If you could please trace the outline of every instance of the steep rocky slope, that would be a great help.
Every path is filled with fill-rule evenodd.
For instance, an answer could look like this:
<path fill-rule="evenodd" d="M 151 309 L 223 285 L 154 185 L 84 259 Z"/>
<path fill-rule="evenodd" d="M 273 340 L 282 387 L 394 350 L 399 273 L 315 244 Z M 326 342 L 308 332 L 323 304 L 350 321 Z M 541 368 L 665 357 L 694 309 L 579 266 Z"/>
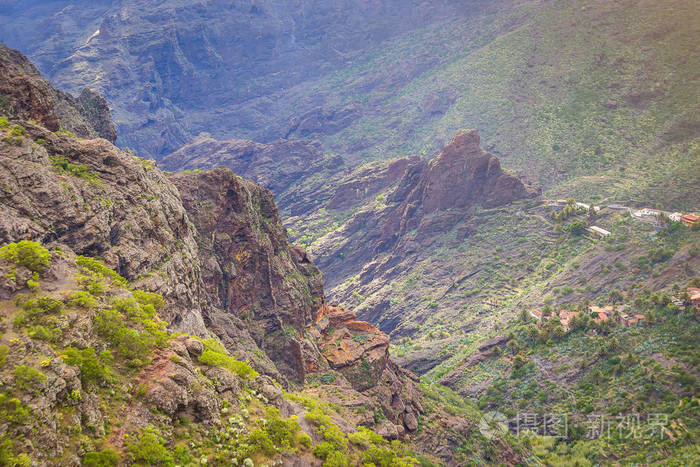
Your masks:
<path fill-rule="evenodd" d="M 475 209 L 489 209 L 507 205 L 517 200 L 536 197 L 540 192 L 535 188 L 528 187 L 518 178 L 503 172 L 496 157 L 482 150 L 477 131 L 460 131 L 435 159 L 428 162 L 415 158 L 396 161 L 386 167 L 386 176 L 380 170 L 375 177 L 386 182 L 383 187 L 366 191 L 361 187 L 348 190 L 355 182 L 344 182 L 329 203 L 329 207 L 350 203 L 354 206 L 361 206 L 369 199 L 376 202 L 362 207 L 347 220 L 342 227 L 326 235 L 314 245 L 314 254 L 331 288 L 346 282 L 346 286 L 333 289 L 334 296 L 346 303 L 352 303 L 354 295 L 370 284 L 390 284 L 399 272 L 409 270 L 417 258 L 431 256 L 432 247 L 442 235 L 457 227 L 457 241 L 463 241 L 476 227 L 469 225 L 469 218 Z M 380 307 L 369 317 L 387 332 L 393 330 L 391 325 L 382 325 L 384 318 L 395 323 L 398 316 L 383 317 Z M 393 179 L 387 175 L 393 172 L 397 175 L 396 166 L 405 166 L 402 175 Z M 350 287 L 346 281 L 359 273 L 358 278 Z M 350 202 L 358 192 L 363 193 L 361 199 Z"/>
<path fill-rule="evenodd" d="M 125 278 L 139 287 L 161 294 L 167 303 L 162 316 L 173 329 L 204 337 L 213 332 L 251 361 L 255 362 L 281 381 L 287 379 L 302 385 L 307 375 L 307 364 L 316 367 L 321 356 L 314 343 L 304 337 L 325 302 L 322 277 L 303 250 L 292 248 L 280 223 L 272 196 L 267 190 L 239 178 L 227 169 L 204 173 L 174 176 L 172 181 L 150 163 L 122 151 L 103 139 L 83 140 L 72 135 L 52 133 L 45 128 L 22 120 L 3 123 L 7 136 L 2 143 L 2 243 L 26 239 L 60 245 L 79 254 L 102 258 Z"/>
<path fill-rule="evenodd" d="M 193 141 L 164 158 L 159 164 L 166 170 L 180 171 L 198 169 L 209 169 L 219 167 L 229 167 L 235 173 L 252 180 L 270 190 L 276 195 L 282 193 L 301 180 L 319 176 L 322 172 L 342 170 L 344 162 L 340 156 L 325 156 L 319 142 L 314 141 L 308 142 L 302 141 L 280 140 L 266 144 L 245 140 L 233 140 L 219 141 L 206 134 L 201 134 Z M 291 202 L 286 196 L 277 201 L 284 200 L 288 206 Z"/>
<path fill-rule="evenodd" d="M 353 464 L 371 461 L 374 456 L 413 466 L 419 461 L 400 443 L 392 445 L 365 428 L 348 437 L 330 417 L 340 418 L 336 411 L 309 398 L 287 394 L 268 376 L 261 376 L 246 363 L 232 358 L 218 341 L 169 332 L 158 314 L 167 307 L 160 295 L 140 290 L 97 260 L 60 249 L 49 251 L 33 241 L 5 244 L 0 250 L 1 293 L 12 300 L 0 300 L 0 375 L 4 384 L 0 392 L 0 459 L 4 465 L 203 465 L 257 464 L 276 461 L 288 465 L 319 465 L 331 456 Z M 375 448 L 375 454 L 361 453 L 360 446 Z M 346 423 L 342 426 L 348 433 L 356 430 Z"/>
<path fill-rule="evenodd" d="M 1 285 L 3 380 L 12 381 L 2 393 L 2 409 L 8 414 L 3 426 L 2 457 L 10 462 L 24 462 L 27 456 L 43 465 L 59 462 L 76 463 L 87 451 L 106 458 L 105 462 L 156 462 L 139 456 L 158 455 L 161 462 L 187 453 L 166 450 L 190 441 L 194 453 L 216 463 L 251 457 L 257 461 L 284 459 L 313 464 L 336 457 L 355 464 L 367 459 L 355 446 L 374 447 L 397 462 L 410 453 L 398 444 L 389 449 L 384 440 L 357 426 L 373 427 L 386 439 L 415 439 L 425 446 L 442 445 L 440 456 L 446 463 L 465 458 L 457 448 L 460 443 L 494 444 L 472 433 L 479 415 L 471 408 L 444 426 L 445 404 L 437 399 L 428 402 L 417 378 L 391 361 L 387 336 L 369 323 L 358 321 L 350 310 L 326 304 L 321 274 L 303 249 L 290 245 L 269 191 L 224 169 L 168 176 L 153 163 L 120 150 L 104 139 L 84 139 L 64 130 L 55 132 L 14 112 L 0 118 L 0 157 L 2 193 L 0 199 Z M 504 449 L 491 457 L 514 463 L 522 454 L 504 437 L 495 442 Z M 85 420 L 71 430 L 47 422 L 61 415 L 69 424 L 78 414 Z M 18 109 L 23 94 L 3 93 L 2 98 Z M 30 96 L 44 89 L 44 80 L 28 81 Z M 277 384 L 303 392 L 283 399 Z M 13 443 L 13 435 L 32 431 L 25 444 Z M 265 430 L 266 423 L 282 425 L 284 435 Z M 305 416 L 301 428 L 287 415 Z M 419 421 L 433 428 L 423 433 Z M 176 425 L 195 422 L 184 431 Z M 30 105 L 25 110 L 29 116 L 37 110 Z M 301 431 L 313 439 L 302 442 Z M 50 442 L 51 450 L 37 448 Z"/>
<path fill-rule="evenodd" d="M 67 2 L 36 1 L 6 8 L 0 15 L 0 33 L 41 63 L 42 71 L 75 93 L 85 86 L 104 91 L 121 119 L 124 113 L 133 126 L 122 132 L 123 143 L 146 155 L 166 155 L 205 130 L 218 139 L 243 138 L 267 142 L 283 137 L 322 140 L 325 151 L 343 155 L 353 167 L 357 162 L 416 154 L 427 157 L 437 154 L 459 128 L 478 128 L 491 151 L 506 165 L 533 178 L 557 197 L 590 197 L 640 202 L 648 198 L 692 210 L 697 202 L 697 179 L 690 175 L 697 160 L 697 57 L 693 52 L 698 25 L 694 1 L 678 1 L 671 9 L 657 2 L 630 0 L 591 3 L 583 0 L 571 0 L 560 4 L 542 1 L 472 2 L 463 1 L 410 3 L 337 1 L 283 8 L 270 2 L 229 5 L 215 2 L 179 9 L 176 1 L 149 5 L 147 14 L 131 14 L 133 3 Z M 224 30 L 237 33 L 221 37 Z"/>

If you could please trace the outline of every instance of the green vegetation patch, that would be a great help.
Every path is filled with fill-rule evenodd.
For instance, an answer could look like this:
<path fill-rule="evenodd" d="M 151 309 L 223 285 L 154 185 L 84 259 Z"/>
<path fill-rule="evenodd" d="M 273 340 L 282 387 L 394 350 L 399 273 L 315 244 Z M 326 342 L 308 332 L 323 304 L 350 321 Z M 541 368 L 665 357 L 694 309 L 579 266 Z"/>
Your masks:
<path fill-rule="evenodd" d="M 52 165 L 59 173 L 83 179 L 93 183 L 101 183 L 98 177 L 90 168 L 90 167 L 84 164 L 77 164 L 70 161 L 64 157 L 58 156 L 51 156 Z"/>
<path fill-rule="evenodd" d="M 259 375 L 247 362 L 237 360 L 227 354 L 226 350 L 220 342 L 214 339 L 208 339 L 203 341 L 205 349 L 198 359 L 202 363 L 211 366 L 221 367 L 226 369 L 244 379 L 252 380 Z"/>
<path fill-rule="evenodd" d="M 99 261 L 91 257 L 83 256 L 79 256 L 76 260 L 76 264 L 85 269 L 111 279 L 116 285 L 125 286 L 127 283 L 126 279 Z"/>
<path fill-rule="evenodd" d="M 113 307 L 99 312 L 96 317 L 97 329 L 100 335 L 106 338 L 113 346 L 120 357 L 126 359 L 129 365 L 136 368 L 142 367 L 148 363 L 149 356 L 152 350 L 157 347 L 162 348 L 167 347 L 169 336 L 166 329 L 166 323 L 158 318 L 156 307 L 150 302 L 144 302 L 143 296 L 138 296 L 142 299 L 126 298 L 113 298 Z M 158 299 L 152 299 L 160 303 Z"/>
<path fill-rule="evenodd" d="M 51 253 L 37 242 L 26 240 L 18 242 L 11 243 L 0 248 L 0 257 L 6 261 L 12 263 L 25 267 L 31 271 L 41 273 L 45 267 L 49 266 L 51 258 Z"/>

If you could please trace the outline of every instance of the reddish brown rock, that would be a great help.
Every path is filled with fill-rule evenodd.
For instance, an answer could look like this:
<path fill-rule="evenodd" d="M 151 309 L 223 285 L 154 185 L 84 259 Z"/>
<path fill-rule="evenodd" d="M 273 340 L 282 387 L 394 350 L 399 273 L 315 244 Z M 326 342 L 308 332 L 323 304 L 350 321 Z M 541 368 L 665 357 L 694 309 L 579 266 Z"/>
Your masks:
<path fill-rule="evenodd" d="M 363 200 L 372 197 L 382 190 L 396 183 L 403 175 L 406 169 L 409 165 L 417 162 L 419 158 L 401 158 L 387 163 L 380 163 L 374 164 L 364 167 L 341 182 L 335 190 L 332 197 L 327 204 L 328 209 L 344 209 L 350 207 Z"/>
<path fill-rule="evenodd" d="M 520 179 L 503 171 L 497 158 L 480 147 L 480 137 L 474 129 L 458 132 L 438 156 L 429 161 L 413 158 L 399 159 L 390 163 L 373 164 L 349 176 L 338 187 L 328 206 L 358 206 L 356 199 L 367 200 L 367 195 L 378 189 L 385 195 L 384 203 L 368 203 L 349 218 L 342 228 L 328 235 L 314 250 L 314 261 L 323 270 L 327 286 L 331 289 L 360 272 L 360 287 L 378 279 L 394 270 L 408 268 L 415 255 L 431 246 L 435 240 L 455 228 L 455 241 L 460 242 L 478 228 L 468 222 L 474 207 L 491 208 L 504 205 L 520 199 L 536 197 L 541 191 L 527 185 Z M 348 289 L 334 297 L 346 303 L 353 303 L 352 290 Z M 364 317 L 377 324 L 382 310 L 374 310 L 374 315 Z M 393 327 L 381 325 L 381 329 L 389 332 Z M 383 283 L 391 282 L 391 277 L 385 277 Z M 396 178 L 398 170 L 404 171 Z"/>
<path fill-rule="evenodd" d="M 383 243 L 387 246 L 392 243 L 391 240 L 420 225 L 422 218 L 436 211 L 462 210 L 478 205 L 488 208 L 503 205 L 518 199 L 537 196 L 540 190 L 527 187 L 519 178 L 502 172 L 498 158 L 484 151 L 480 146 L 480 138 L 476 130 L 458 131 L 453 139 L 438 156 L 429 162 L 414 166 L 411 170 L 407 170 L 396 191 L 392 195 L 391 200 L 399 203 L 390 215 L 383 231 Z M 456 224 L 456 220 L 464 216 L 454 216 L 439 227 L 442 231 Z M 426 228 L 420 229 L 428 236 L 436 232 Z"/>
<path fill-rule="evenodd" d="M 181 193 L 183 205 L 192 219 L 199 234 L 198 241 L 200 256 L 207 259 L 202 264 L 203 284 L 211 304 L 226 313 L 222 316 L 208 316 L 210 327 L 225 343 L 253 359 L 250 346 L 240 338 L 244 328 L 249 332 L 257 346 L 261 348 L 285 378 L 302 383 L 307 372 L 304 355 L 314 347 L 304 336 L 304 330 L 315 322 L 315 312 L 324 302 L 323 281 L 320 271 L 310 262 L 305 252 L 290 245 L 280 221 L 272 194 L 267 190 L 234 174 L 228 167 L 207 172 L 175 175 L 170 177 Z"/>
<path fill-rule="evenodd" d="M 341 372 L 355 389 L 359 391 L 364 391 L 376 385 L 387 365 L 388 359 L 389 337 L 368 323 L 355 321 L 355 313 L 344 308 L 332 306 L 322 306 L 317 315 L 317 322 L 322 332 L 321 340 L 319 344 L 321 352 L 332 368 Z"/>

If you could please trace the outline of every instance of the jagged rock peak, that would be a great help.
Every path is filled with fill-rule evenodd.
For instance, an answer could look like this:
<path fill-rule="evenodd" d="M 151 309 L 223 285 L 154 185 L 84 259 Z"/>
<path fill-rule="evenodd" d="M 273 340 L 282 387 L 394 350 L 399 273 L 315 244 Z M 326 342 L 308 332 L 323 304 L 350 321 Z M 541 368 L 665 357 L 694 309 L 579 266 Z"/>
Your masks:
<path fill-rule="evenodd" d="M 497 157 L 483 150 L 480 145 L 480 136 L 476 130 L 463 130 L 457 132 L 453 139 L 436 158 L 429 163 L 422 198 L 423 210 L 426 214 L 439 209 L 463 208 L 479 202 L 487 208 L 508 203 L 516 199 L 528 197 L 538 194 L 537 190 L 528 189 L 522 181 L 516 177 L 503 172 Z"/>

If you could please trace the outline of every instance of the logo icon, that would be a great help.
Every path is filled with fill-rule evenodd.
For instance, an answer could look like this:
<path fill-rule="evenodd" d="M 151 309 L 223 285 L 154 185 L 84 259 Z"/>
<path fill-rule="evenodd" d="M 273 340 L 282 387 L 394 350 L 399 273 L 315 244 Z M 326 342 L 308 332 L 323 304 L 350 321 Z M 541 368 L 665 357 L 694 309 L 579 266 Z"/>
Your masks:
<path fill-rule="evenodd" d="M 506 416 L 497 411 L 490 411 L 482 417 L 479 423 L 479 429 L 482 435 L 489 440 L 495 438 L 499 432 L 506 432 L 508 429 L 508 422 Z"/>

